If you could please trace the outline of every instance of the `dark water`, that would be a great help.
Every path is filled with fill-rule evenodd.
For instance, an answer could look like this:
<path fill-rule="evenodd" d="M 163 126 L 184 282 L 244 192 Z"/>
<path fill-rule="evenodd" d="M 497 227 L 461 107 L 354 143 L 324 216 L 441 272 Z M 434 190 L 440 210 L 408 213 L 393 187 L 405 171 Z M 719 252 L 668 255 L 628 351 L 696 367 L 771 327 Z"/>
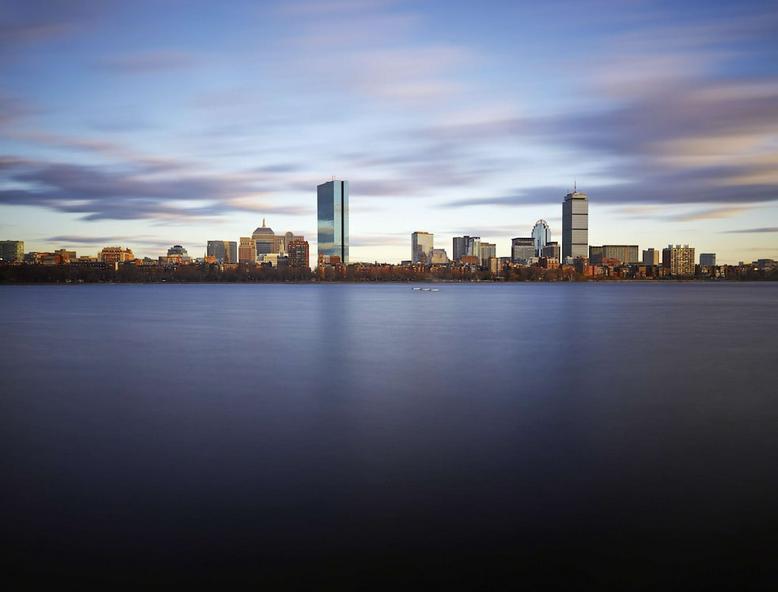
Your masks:
<path fill-rule="evenodd" d="M 3 579 L 34 582 L 47 576 L 82 582 L 107 578 L 126 583 L 254 581 L 280 587 L 428 587 L 558 584 L 579 588 L 588 583 L 651 588 L 723 583 L 742 589 L 768 587 L 778 581 L 778 284 L 442 285 L 439 292 L 415 292 L 407 285 L 134 286 L 0 287 L 2 351 L 0 356 Z"/>

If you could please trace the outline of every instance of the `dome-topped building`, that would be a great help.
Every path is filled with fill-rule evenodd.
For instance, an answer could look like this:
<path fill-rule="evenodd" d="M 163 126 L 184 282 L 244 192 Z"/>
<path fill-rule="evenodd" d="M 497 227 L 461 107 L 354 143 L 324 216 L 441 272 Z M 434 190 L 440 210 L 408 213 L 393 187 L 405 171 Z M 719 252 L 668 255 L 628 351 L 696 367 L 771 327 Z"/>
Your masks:
<path fill-rule="evenodd" d="M 265 218 L 263 218 L 261 227 L 257 227 L 252 234 L 252 238 L 254 239 L 272 236 L 274 236 L 274 232 L 271 228 L 266 226 Z"/>
<path fill-rule="evenodd" d="M 284 236 L 276 236 L 272 228 L 268 227 L 263 217 L 262 225 L 253 231 L 252 238 L 255 242 L 257 255 L 272 253 L 277 253 L 283 250 Z"/>

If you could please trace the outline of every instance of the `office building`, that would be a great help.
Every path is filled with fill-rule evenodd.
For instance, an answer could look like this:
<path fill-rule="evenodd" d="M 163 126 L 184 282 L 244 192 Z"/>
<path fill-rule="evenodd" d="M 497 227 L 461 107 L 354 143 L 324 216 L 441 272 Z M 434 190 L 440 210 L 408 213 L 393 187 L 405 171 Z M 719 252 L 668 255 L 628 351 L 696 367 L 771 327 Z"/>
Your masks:
<path fill-rule="evenodd" d="M 654 248 L 650 248 L 642 251 L 642 263 L 646 265 L 656 266 L 661 264 L 660 251 Z"/>
<path fill-rule="evenodd" d="M 480 242 L 480 249 L 479 256 L 481 263 L 481 267 L 488 267 L 490 258 L 496 258 L 496 244 L 492 243 L 484 242 Z"/>
<path fill-rule="evenodd" d="M 434 238 L 433 234 L 431 233 L 420 231 L 412 232 L 411 239 L 411 245 L 412 255 L 411 260 L 413 264 L 420 263 L 426 264 L 430 262 L 433 248 Z"/>
<path fill-rule="evenodd" d="M 537 256 L 541 256 L 544 248 L 550 241 L 550 228 L 547 222 L 541 219 L 537 221 L 533 227 L 531 235 L 534 241 Z"/>
<path fill-rule="evenodd" d="M 104 247 L 98 255 L 98 260 L 101 262 L 111 264 L 122 263 L 127 261 L 131 261 L 135 259 L 133 252 L 128 248 L 125 249 L 118 246 Z"/>
<path fill-rule="evenodd" d="M 303 235 L 296 235 L 291 232 L 286 232 L 283 237 L 282 251 L 288 254 L 289 250 L 289 245 L 294 241 L 304 241 L 305 239 Z"/>
<path fill-rule="evenodd" d="M 671 276 L 693 276 L 695 272 L 695 249 L 691 248 L 687 245 L 669 245 L 662 252 L 662 265 L 669 270 Z"/>
<path fill-rule="evenodd" d="M 480 237 L 471 237 L 465 234 L 465 236 L 453 238 L 453 260 L 458 261 L 462 259 L 462 257 L 476 257 L 480 259 Z"/>
<path fill-rule="evenodd" d="M 517 238 L 513 238 L 511 244 L 511 259 L 513 263 L 527 264 L 532 258 L 536 256 L 535 243 L 533 237 L 521 237 Z"/>
<path fill-rule="evenodd" d="M 348 264 L 349 260 L 349 182 L 342 180 L 333 180 L 317 186 L 318 247 L 318 255 L 329 257 L 336 256 L 342 264 Z"/>
<path fill-rule="evenodd" d="M 76 251 L 63 249 L 60 249 L 53 252 L 55 256 L 59 257 L 61 263 L 69 263 L 77 259 L 77 255 Z"/>
<path fill-rule="evenodd" d="M 187 262 L 191 261 L 187 251 L 183 246 L 179 245 L 175 245 L 167 250 L 167 258 L 175 258 L 182 262 Z"/>
<path fill-rule="evenodd" d="M 555 259 L 558 263 L 561 258 L 561 249 L 559 243 L 555 241 L 551 241 L 546 244 L 543 248 L 540 255 L 546 258 Z"/>
<path fill-rule="evenodd" d="M 238 249 L 236 241 L 229 241 L 213 240 L 207 242 L 207 247 L 206 256 L 215 258 L 218 263 L 238 263 Z"/>
<path fill-rule="evenodd" d="M 566 195 L 563 204 L 562 229 L 562 258 L 588 257 L 588 196 L 584 193 L 575 190 Z"/>
<path fill-rule="evenodd" d="M 297 240 L 292 240 L 288 243 L 287 248 L 288 263 L 290 267 L 299 268 L 309 268 L 309 242 L 299 239 Z"/>
<path fill-rule="evenodd" d="M 447 253 L 445 249 L 432 249 L 430 263 L 436 265 L 445 264 L 449 264 L 449 259 Z"/>
<path fill-rule="evenodd" d="M 603 257 L 606 259 L 615 259 L 623 263 L 638 263 L 640 262 L 638 245 L 603 245 Z"/>
<path fill-rule="evenodd" d="M 589 259 L 591 264 L 599 265 L 605 263 L 619 262 L 620 263 L 639 263 L 638 252 L 638 245 L 603 245 L 601 246 L 589 246 Z"/>
<path fill-rule="evenodd" d="M 701 253 L 700 256 L 699 264 L 704 267 L 712 267 L 716 266 L 716 253 Z"/>
<path fill-rule="evenodd" d="M 257 256 L 256 243 L 252 237 L 240 237 L 240 240 L 238 254 L 238 262 L 243 263 L 256 262 Z"/>
<path fill-rule="evenodd" d="M 272 228 L 266 226 L 266 222 L 263 217 L 262 225 L 254 230 L 252 237 L 255 243 L 257 256 L 270 253 L 282 253 L 285 239 L 285 236 L 276 236 Z"/>
<path fill-rule="evenodd" d="M 22 241 L 5 240 L 0 242 L 0 260 L 7 262 L 22 261 L 24 257 L 24 242 Z"/>

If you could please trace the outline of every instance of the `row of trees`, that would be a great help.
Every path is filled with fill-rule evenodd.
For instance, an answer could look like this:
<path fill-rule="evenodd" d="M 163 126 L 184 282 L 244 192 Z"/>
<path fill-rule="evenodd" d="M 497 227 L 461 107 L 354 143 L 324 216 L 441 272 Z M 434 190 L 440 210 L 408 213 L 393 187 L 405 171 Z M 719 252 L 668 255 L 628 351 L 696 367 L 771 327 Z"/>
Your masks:
<path fill-rule="evenodd" d="M 586 279 L 568 267 L 549 269 L 534 267 L 507 268 L 499 278 L 487 271 L 470 269 L 466 267 L 434 268 L 430 270 L 420 270 L 407 267 L 388 265 L 368 265 L 326 266 L 312 272 L 309 268 L 274 268 L 262 266 L 242 265 L 221 270 L 218 265 L 189 265 L 162 267 L 124 264 L 116 270 L 108 266 L 55 265 L 0 265 L 0 283 L 97 283 L 101 282 L 152 283 L 165 282 L 178 283 L 305 282 L 312 281 L 383 282 L 474 281 L 489 281 L 497 279 L 510 282 L 519 281 L 579 281 Z M 760 270 L 746 266 L 737 269 L 737 273 L 728 274 L 727 278 L 746 281 L 763 280 L 778 280 L 778 267 L 771 270 Z"/>

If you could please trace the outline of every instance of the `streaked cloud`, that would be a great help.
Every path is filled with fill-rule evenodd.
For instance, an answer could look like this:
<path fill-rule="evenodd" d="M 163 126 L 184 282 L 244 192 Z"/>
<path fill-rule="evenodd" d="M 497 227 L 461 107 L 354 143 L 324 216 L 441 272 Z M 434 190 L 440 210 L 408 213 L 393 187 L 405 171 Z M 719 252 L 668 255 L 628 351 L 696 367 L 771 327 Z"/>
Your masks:
<path fill-rule="evenodd" d="M 296 206 L 263 202 L 264 193 L 250 177 L 238 175 L 192 174 L 148 178 L 148 169 L 127 163 L 123 167 L 107 166 L 91 166 L 6 159 L 4 163 L 6 183 L 13 187 L 0 190 L 0 205 L 40 206 L 63 212 L 83 214 L 82 219 L 89 221 L 109 219 L 156 219 L 165 221 L 188 219 L 214 219 L 231 210 L 295 214 L 307 211 Z"/>
<path fill-rule="evenodd" d="M 751 234 L 774 233 L 778 233 L 778 226 L 773 227 L 763 227 L 740 229 L 734 230 L 724 231 L 725 233 L 736 234 Z"/>
<path fill-rule="evenodd" d="M 34 228 L 19 205 L 35 205 L 48 211 L 40 218 L 79 218 L 74 230 L 86 237 L 97 220 L 143 220 L 162 234 L 169 225 L 188 225 L 193 235 L 206 235 L 210 224 L 245 216 L 250 227 L 259 213 L 297 217 L 300 228 L 314 227 L 315 186 L 333 174 L 351 181 L 354 239 L 367 254 L 395 244 L 384 228 L 424 227 L 442 237 L 446 230 L 506 238 L 523 234 L 527 220 L 555 214 L 574 180 L 590 195 L 593 211 L 607 211 L 637 235 L 677 222 L 717 236 L 723 220 L 736 219 L 743 227 L 771 227 L 776 210 L 764 206 L 778 201 L 778 47 L 774 40 L 778 14 L 769 3 L 745 1 L 736 5 L 582 2 L 530 7 L 522 3 L 488 1 L 482 5 L 375 0 L 334 0 L 267 3 L 205 3 L 188 12 L 176 3 L 134 2 L 114 11 L 115 5 L 75 0 L 67 3 L 10 1 L 0 13 L 4 89 L 0 97 L 0 206 L 3 217 Z"/>

